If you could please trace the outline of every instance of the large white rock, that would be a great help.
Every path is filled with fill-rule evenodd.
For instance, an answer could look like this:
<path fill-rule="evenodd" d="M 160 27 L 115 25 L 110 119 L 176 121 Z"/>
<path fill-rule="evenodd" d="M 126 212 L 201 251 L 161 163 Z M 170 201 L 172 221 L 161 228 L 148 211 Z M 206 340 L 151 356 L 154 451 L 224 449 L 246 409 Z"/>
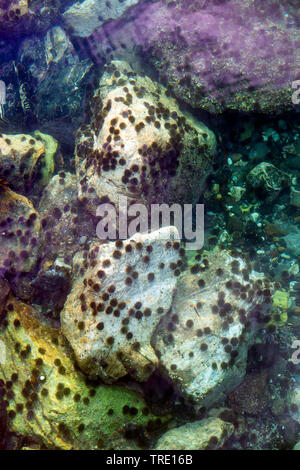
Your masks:
<path fill-rule="evenodd" d="M 240 258 L 235 258 L 225 251 L 217 251 L 208 254 L 180 276 L 170 312 L 165 316 L 158 329 L 153 344 L 160 357 L 162 370 L 166 371 L 185 398 L 195 404 L 197 408 L 206 407 L 221 403 L 225 398 L 242 380 L 245 374 L 248 348 L 252 345 L 257 326 L 262 325 L 268 320 L 263 311 L 271 304 L 271 292 L 267 283 L 258 280 L 258 274 L 252 271 L 250 265 Z"/>
<path fill-rule="evenodd" d="M 120 241 L 91 246 L 89 251 L 75 257 L 74 264 L 77 275 L 61 315 L 62 330 L 73 348 L 78 362 L 83 371 L 90 375 L 99 376 L 106 382 L 113 382 L 128 373 L 138 380 L 146 380 L 158 365 L 158 359 L 151 345 L 151 339 L 154 331 L 163 316 L 170 308 L 174 289 L 176 284 L 176 275 L 173 267 L 180 261 L 179 242 L 164 241 L 171 229 L 171 240 L 177 237 L 177 229 L 167 227 L 148 234 L 137 234 L 120 245 Z"/>
<path fill-rule="evenodd" d="M 62 16 L 64 21 L 67 26 L 72 27 L 72 32 L 76 35 L 82 37 L 86 37 L 92 34 L 96 28 L 102 25 L 105 21 L 118 18 L 130 7 L 138 3 L 139 0 L 122 0 L 124 1 L 114 0 L 107 1 L 101 0 L 86 0 L 82 2 L 77 2 L 70 7 Z"/>
<path fill-rule="evenodd" d="M 166 202 L 171 203 L 191 204 L 198 202 L 204 182 L 209 173 L 216 148 L 216 140 L 214 134 L 202 123 L 180 110 L 178 104 L 168 93 L 166 89 L 146 76 L 136 75 L 126 62 L 115 62 L 106 68 L 91 102 L 90 111 L 91 116 L 90 124 L 78 130 L 76 142 L 76 168 L 79 190 L 79 200 L 87 202 L 89 210 L 94 214 L 98 201 L 105 200 L 118 205 L 119 195 L 127 196 L 131 201 L 137 201 L 146 204 Z"/>

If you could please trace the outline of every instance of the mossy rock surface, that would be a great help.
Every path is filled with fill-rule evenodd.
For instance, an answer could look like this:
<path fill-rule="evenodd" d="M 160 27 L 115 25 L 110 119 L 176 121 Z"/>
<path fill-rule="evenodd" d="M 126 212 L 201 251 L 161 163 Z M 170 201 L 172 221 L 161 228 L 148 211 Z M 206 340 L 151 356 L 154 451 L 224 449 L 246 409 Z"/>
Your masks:
<path fill-rule="evenodd" d="M 45 147 L 45 151 L 41 173 L 42 174 L 41 183 L 44 187 L 50 180 L 54 172 L 54 167 L 55 165 L 54 158 L 58 148 L 58 143 L 51 135 L 44 134 L 39 131 L 34 131 L 34 137 L 39 139 L 43 141 Z"/>
<path fill-rule="evenodd" d="M 0 365 L 0 387 L 2 399 L 8 401 L 9 429 L 25 437 L 45 448 L 54 449 L 102 449 L 131 450 L 140 448 L 140 443 L 136 438 L 137 434 L 149 437 L 152 430 L 160 427 L 167 418 L 157 418 L 150 412 L 140 394 L 121 385 L 106 385 L 91 383 L 75 368 L 72 356 L 64 339 L 56 329 L 42 325 L 35 310 L 10 298 L 7 304 L 7 315 L 1 327 L 0 337 L 6 348 L 6 362 Z"/>

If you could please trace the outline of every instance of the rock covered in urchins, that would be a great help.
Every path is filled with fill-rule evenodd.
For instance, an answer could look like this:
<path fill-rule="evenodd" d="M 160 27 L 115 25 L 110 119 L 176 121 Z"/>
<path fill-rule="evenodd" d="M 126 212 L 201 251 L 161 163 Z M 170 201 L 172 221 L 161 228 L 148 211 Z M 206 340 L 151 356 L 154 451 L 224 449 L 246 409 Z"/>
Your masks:
<path fill-rule="evenodd" d="M 65 256 L 70 261 L 74 253 L 80 249 L 82 237 L 85 241 L 95 235 L 95 229 L 92 218 L 77 201 L 77 185 L 76 176 L 63 170 L 53 177 L 45 188 L 38 209 L 41 217 L 42 229 L 42 253 L 44 258 L 50 259 L 54 259 L 58 256 Z"/>
<path fill-rule="evenodd" d="M 146 204 L 164 202 L 195 203 L 198 199 L 204 181 L 208 174 L 215 151 L 215 136 L 204 124 L 181 112 L 175 100 L 168 95 L 166 89 L 146 76 L 137 75 L 125 62 L 115 62 L 107 66 L 91 101 L 90 124 L 82 126 L 77 133 L 76 148 L 76 170 L 79 186 L 79 199 L 86 202 L 90 211 L 94 214 L 98 203 L 105 202 L 117 203 L 120 194 L 128 197 L 129 201 L 138 201 Z"/>
<path fill-rule="evenodd" d="M 40 138 L 36 138 L 30 135 L 22 134 L 13 135 L 7 134 L 0 134 L 0 176 L 6 180 L 14 190 L 26 194 L 31 188 L 36 178 L 41 175 L 41 169 L 42 161 L 45 156 L 45 144 Z"/>
<path fill-rule="evenodd" d="M 0 409 L 5 406 L 8 427 L 10 431 L 21 437 L 20 442 L 31 447 L 63 450 L 80 449 L 107 449 L 132 450 L 140 448 L 143 437 L 147 439 L 153 431 L 159 429 L 168 417 L 157 417 L 148 408 L 141 394 L 122 385 L 105 385 L 88 380 L 76 367 L 68 344 L 58 329 L 51 327 L 42 320 L 37 310 L 11 297 L 6 301 L 6 316 L 0 325 L 0 337 L 5 345 L 6 359 L 0 368 Z"/>
<path fill-rule="evenodd" d="M 40 229 L 40 218 L 32 203 L 25 197 L 14 192 L 7 186 L 0 184 L 0 222 L 1 232 L 0 255 L 0 271 L 1 277 L 8 275 L 13 276 L 17 276 L 24 272 L 29 272 L 34 269 L 37 261 Z"/>
<path fill-rule="evenodd" d="M 75 274 L 71 291 L 65 303 L 61 316 L 62 331 L 73 348 L 78 362 L 83 371 L 92 376 L 99 376 L 106 382 L 112 382 L 128 374 L 140 381 L 146 380 L 158 365 L 158 359 L 151 345 L 151 339 L 155 329 L 163 316 L 170 308 L 177 277 L 180 273 L 183 253 L 177 240 L 172 241 L 176 237 L 177 231 L 171 227 L 171 240 L 165 242 L 169 227 L 147 234 L 137 234 L 127 240 L 91 245 L 90 250 L 79 253 L 74 260 Z"/>
<path fill-rule="evenodd" d="M 164 317 L 155 335 L 153 342 L 154 348 L 159 354 L 162 370 L 167 373 L 186 399 L 196 405 L 197 408 L 208 407 L 221 402 L 242 380 L 245 374 L 248 350 L 253 343 L 258 326 L 263 327 L 271 320 L 267 312 L 272 307 L 272 287 L 261 275 L 252 270 L 250 263 L 225 251 L 216 250 L 203 256 L 197 255 L 193 264 L 178 277 L 177 287 L 170 312 Z"/>

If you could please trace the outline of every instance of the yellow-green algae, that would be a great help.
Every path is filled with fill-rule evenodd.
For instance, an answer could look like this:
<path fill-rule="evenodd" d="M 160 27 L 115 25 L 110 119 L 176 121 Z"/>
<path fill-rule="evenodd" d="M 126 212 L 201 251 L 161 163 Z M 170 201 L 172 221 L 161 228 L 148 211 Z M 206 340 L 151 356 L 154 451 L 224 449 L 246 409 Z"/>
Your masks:
<path fill-rule="evenodd" d="M 29 438 L 43 447 L 53 449 L 140 449 L 139 441 L 125 434 L 126 426 L 133 428 L 138 427 L 145 433 L 161 427 L 168 417 L 158 418 L 150 412 L 140 394 L 121 385 L 102 385 L 91 383 L 77 370 L 66 342 L 58 330 L 41 324 L 34 308 L 10 298 L 7 305 L 8 314 L 0 329 L 0 337 L 6 347 L 6 362 L 0 365 L 0 379 L 5 383 L 6 395 L 4 399 L 8 400 L 9 429 Z"/>
<path fill-rule="evenodd" d="M 45 148 L 45 154 L 43 160 L 43 165 L 41 169 L 42 178 L 41 179 L 41 183 L 44 187 L 50 180 L 54 172 L 54 157 L 57 151 L 58 147 L 58 143 L 52 136 L 42 133 L 38 130 L 33 133 L 35 138 L 38 138 L 43 141 Z"/>

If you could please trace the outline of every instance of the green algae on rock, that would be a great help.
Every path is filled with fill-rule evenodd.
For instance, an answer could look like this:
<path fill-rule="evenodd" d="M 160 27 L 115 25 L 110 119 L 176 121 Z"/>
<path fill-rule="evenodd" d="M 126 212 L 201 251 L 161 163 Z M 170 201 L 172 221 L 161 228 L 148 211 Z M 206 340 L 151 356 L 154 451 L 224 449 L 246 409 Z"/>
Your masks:
<path fill-rule="evenodd" d="M 155 450 L 209 450 L 218 449 L 223 446 L 224 442 L 233 434 L 234 428 L 233 424 L 227 423 L 220 419 L 215 417 L 211 417 L 206 419 L 186 424 L 168 431 L 160 437 L 155 447 Z"/>
<path fill-rule="evenodd" d="M 0 387 L 2 400 L 6 400 L 8 413 L 10 430 L 19 434 L 44 448 L 53 449 L 102 449 L 131 450 L 140 448 L 140 444 L 134 439 L 135 435 L 147 434 L 154 429 L 160 428 L 167 417 L 158 418 L 149 411 L 141 395 L 120 385 L 111 386 L 90 382 L 76 368 L 68 346 L 58 330 L 42 324 L 38 318 L 38 313 L 31 307 L 10 298 L 6 306 L 7 314 L 0 330 L 0 336 L 6 348 L 6 362 L 0 365 Z"/>
<path fill-rule="evenodd" d="M 44 164 L 41 170 L 42 176 L 40 184 L 44 186 L 48 183 L 54 172 L 54 165 L 55 167 L 54 157 L 57 151 L 58 147 L 58 143 L 52 136 L 42 133 L 38 130 L 33 133 L 35 138 L 37 138 L 43 142 L 45 146 Z"/>

